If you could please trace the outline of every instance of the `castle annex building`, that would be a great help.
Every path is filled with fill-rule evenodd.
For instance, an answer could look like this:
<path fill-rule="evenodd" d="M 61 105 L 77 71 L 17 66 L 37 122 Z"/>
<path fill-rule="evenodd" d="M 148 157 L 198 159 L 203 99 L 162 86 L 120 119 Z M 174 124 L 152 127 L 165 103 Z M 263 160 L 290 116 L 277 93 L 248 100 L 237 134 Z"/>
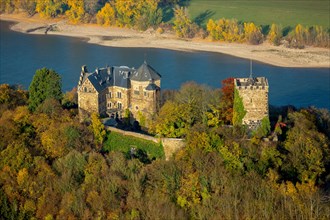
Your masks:
<path fill-rule="evenodd" d="M 261 124 L 261 120 L 265 118 L 265 117 L 269 118 L 268 99 L 268 89 L 269 91 L 268 80 L 264 77 L 258 77 L 254 78 L 250 77 L 251 78 L 238 78 L 234 79 L 234 84 L 242 100 L 244 108 L 246 112 L 245 116 L 243 118 L 242 123 L 253 129 L 257 127 Z"/>
<path fill-rule="evenodd" d="M 153 115 L 158 111 L 160 100 L 160 93 L 161 75 L 149 65 L 145 62 L 137 69 L 124 66 L 116 67 L 97 68 L 94 72 L 89 73 L 86 66 L 83 65 L 78 85 L 78 101 L 79 113 L 81 120 L 94 111 L 102 115 L 107 115 L 120 118 L 124 117 L 125 110 L 128 109 L 130 112 L 131 123 L 135 120 L 139 121 L 142 126 L 141 121 L 145 123 L 149 120 L 151 120 Z"/>

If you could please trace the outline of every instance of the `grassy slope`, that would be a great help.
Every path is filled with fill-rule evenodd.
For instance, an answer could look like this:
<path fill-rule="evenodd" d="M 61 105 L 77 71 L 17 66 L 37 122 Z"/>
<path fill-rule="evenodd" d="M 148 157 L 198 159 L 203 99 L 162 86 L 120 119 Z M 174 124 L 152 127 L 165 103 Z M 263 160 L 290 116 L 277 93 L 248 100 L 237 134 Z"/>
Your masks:
<path fill-rule="evenodd" d="M 108 138 L 106 142 L 104 144 L 104 149 L 111 151 L 120 151 L 126 153 L 130 151 L 131 147 L 134 147 L 138 149 L 142 149 L 144 151 L 148 153 L 149 158 L 165 158 L 164 153 L 164 151 L 162 145 L 154 142 L 145 140 L 138 138 L 130 136 L 125 136 L 119 133 L 113 131 L 108 134 Z"/>
<path fill-rule="evenodd" d="M 252 21 L 259 25 L 268 25 L 274 23 L 280 24 L 284 27 L 290 26 L 292 27 L 299 23 L 303 25 L 311 26 L 312 25 L 321 25 L 324 27 L 329 28 L 329 20 L 330 0 L 304 0 L 306 1 L 292 0 L 287 1 L 279 0 L 248 0 L 242 1 L 230 0 L 191 0 L 188 8 L 192 19 L 201 18 L 198 23 L 205 24 L 209 18 L 218 19 L 223 18 L 235 18 L 240 21 Z"/>

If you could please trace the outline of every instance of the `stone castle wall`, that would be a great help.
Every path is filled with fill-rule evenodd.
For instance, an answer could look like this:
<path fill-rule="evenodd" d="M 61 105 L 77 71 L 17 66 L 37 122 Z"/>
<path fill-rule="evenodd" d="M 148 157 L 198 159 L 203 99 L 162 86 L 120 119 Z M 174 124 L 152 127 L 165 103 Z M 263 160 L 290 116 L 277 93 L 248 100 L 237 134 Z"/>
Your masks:
<path fill-rule="evenodd" d="M 160 143 L 161 142 L 164 149 L 165 157 L 166 160 L 169 160 L 173 155 L 175 153 L 179 150 L 185 147 L 185 143 L 184 139 L 174 138 L 158 138 L 143 134 L 137 133 L 134 132 L 121 130 L 113 127 L 106 126 L 106 128 L 107 130 L 116 132 L 126 136 L 130 136 L 140 138 L 145 140 L 152 141 L 156 143 Z"/>
<path fill-rule="evenodd" d="M 80 120 L 85 120 L 83 119 L 89 116 L 86 114 L 93 112 L 98 112 L 99 114 L 99 101 L 98 103 L 99 95 L 97 91 L 96 91 L 92 85 L 89 80 L 86 80 L 83 85 L 84 86 L 79 87 L 78 92 L 78 102 L 79 110 Z"/>
<path fill-rule="evenodd" d="M 268 86 L 260 87 L 253 86 L 250 86 L 246 87 L 236 87 L 243 102 L 244 108 L 246 110 L 246 114 L 243 119 L 243 124 L 248 124 L 256 122 L 260 122 L 264 117 L 268 117 Z"/>

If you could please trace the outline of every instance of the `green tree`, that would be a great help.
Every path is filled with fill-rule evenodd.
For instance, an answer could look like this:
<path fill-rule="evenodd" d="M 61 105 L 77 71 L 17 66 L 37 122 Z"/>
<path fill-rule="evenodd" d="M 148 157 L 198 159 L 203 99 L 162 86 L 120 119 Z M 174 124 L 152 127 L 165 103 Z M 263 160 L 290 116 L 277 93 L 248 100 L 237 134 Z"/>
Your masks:
<path fill-rule="evenodd" d="M 242 99 L 239 94 L 238 90 L 235 87 L 234 92 L 234 96 L 233 113 L 233 117 L 232 121 L 233 125 L 241 125 L 242 123 L 242 121 L 246 113 L 246 111 L 245 111 Z"/>
<path fill-rule="evenodd" d="M 49 98 L 52 98 L 56 100 L 60 101 L 62 97 L 61 84 L 61 79 L 60 75 L 53 70 L 45 68 L 42 68 L 37 70 L 29 87 L 29 108 L 31 111 L 35 111 L 39 105 Z"/>

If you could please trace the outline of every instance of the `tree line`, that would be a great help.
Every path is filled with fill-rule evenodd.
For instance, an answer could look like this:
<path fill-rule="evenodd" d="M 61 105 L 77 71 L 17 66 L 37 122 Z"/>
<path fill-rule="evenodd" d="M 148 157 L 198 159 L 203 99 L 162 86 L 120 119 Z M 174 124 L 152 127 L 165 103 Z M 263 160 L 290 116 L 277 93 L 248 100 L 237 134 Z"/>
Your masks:
<path fill-rule="evenodd" d="M 252 22 L 239 22 L 234 19 L 227 19 L 223 18 L 218 20 L 209 19 L 205 28 L 198 25 L 190 18 L 187 8 L 183 7 L 185 1 L 175 0 L 70 0 L 0 0 L 0 12 L 12 13 L 22 11 L 32 15 L 39 13 L 41 17 L 49 18 L 60 17 L 66 17 L 72 23 L 96 23 L 100 25 L 134 28 L 140 30 L 145 30 L 151 27 L 157 28 L 157 32 L 161 34 L 166 30 L 171 30 L 175 31 L 176 35 L 181 38 L 192 38 L 194 37 L 203 38 L 207 37 L 214 41 L 237 42 L 239 43 L 244 42 L 251 44 L 260 44 L 265 41 L 268 41 L 275 46 L 282 45 L 292 48 L 302 48 L 306 46 L 329 47 L 330 37 L 330 30 L 318 25 L 306 27 L 298 23 L 291 31 L 289 27 L 284 28 L 277 24 L 262 27 L 257 25 Z M 164 23 L 164 14 L 168 13 L 169 7 L 174 14 L 173 18 L 167 22 L 169 24 Z"/>
<path fill-rule="evenodd" d="M 168 161 L 161 159 L 137 157 L 124 152 L 106 150 L 104 147 L 110 137 L 100 122 L 98 115 L 93 114 L 89 123 L 80 123 L 77 115 L 76 90 L 65 93 L 57 93 L 61 88 L 61 79 L 55 71 L 44 68 L 37 71 L 27 92 L 18 86 L 0 85 L 0 219 L 152 219 L 244 219 L 258 218 L 265 219 L 330 219 L 329 183 L 330 157 L 329 141 L 330 135 L 330 115 L 328 110 L 311 108 L 297 110 L 293 107 L 270 107 L 271 127 L 252 134 L 239 125 L 231 127 L 234 109 L 231 103 L 235 102 L 233 95 L 232 79 L 223 80 L 222 90 L 216 90 L 191 82 L 183 85 L 179 91 L 166 91 L 163 96 L 164 102 L 152 130 L 165 136 L 186 137 L 186 147 L 178 152 Z M 57 82 L 50 82 L 47 77 L 51 77 Z M 39 98 L 38 93 L 47 95 Z"/>

